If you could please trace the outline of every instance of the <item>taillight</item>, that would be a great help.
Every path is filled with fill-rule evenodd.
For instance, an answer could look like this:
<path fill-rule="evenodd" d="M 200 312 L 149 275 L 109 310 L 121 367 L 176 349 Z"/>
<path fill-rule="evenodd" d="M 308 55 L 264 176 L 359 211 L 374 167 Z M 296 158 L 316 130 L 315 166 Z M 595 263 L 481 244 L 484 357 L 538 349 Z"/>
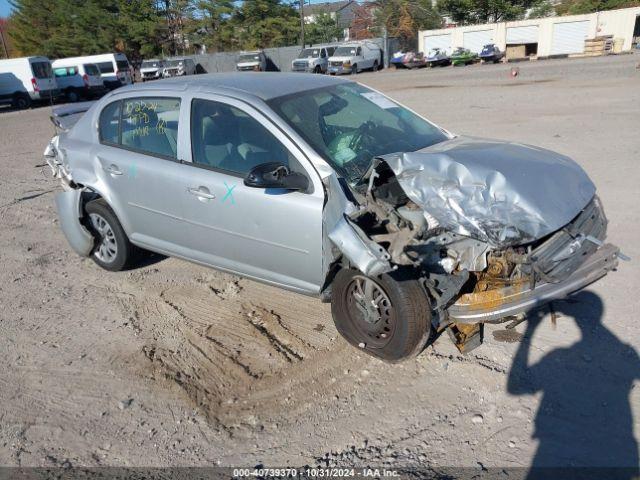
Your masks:
<path fill-rule="evenodd" d="M 34 91 L 35 92 L 39 92 L 40 90 L 39 85 L 38 87 L 37 82 L 35 78 L 32 78 L 31 81 Z"/>
<path fill-rule="evenodd" d="M 89 78 L 87 74 L 84 74 L 82 77 L 83 80 L 86 87 L 87 86 L 88 88 L 89 84 Z"/>

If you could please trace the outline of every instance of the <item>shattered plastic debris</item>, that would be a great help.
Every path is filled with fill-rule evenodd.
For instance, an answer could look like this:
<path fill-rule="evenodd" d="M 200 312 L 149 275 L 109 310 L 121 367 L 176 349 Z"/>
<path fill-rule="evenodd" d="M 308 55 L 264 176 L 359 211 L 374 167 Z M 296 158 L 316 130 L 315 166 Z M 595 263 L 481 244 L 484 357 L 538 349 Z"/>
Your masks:
<path fill-rule="evenodd" d="M 444 227 L 453 232 L 479 239 L 497 247 L 505 247 L 530 242 L 553 232 L 570 222 L 587 204 L 595 194 L 595 187 L 581 167 L 568 157 L 546 150 L 520 144 L 467 137 L 458 137 L 416 152 L 388 155 L 381 157 L 392 169 L 406 194 Z"/>

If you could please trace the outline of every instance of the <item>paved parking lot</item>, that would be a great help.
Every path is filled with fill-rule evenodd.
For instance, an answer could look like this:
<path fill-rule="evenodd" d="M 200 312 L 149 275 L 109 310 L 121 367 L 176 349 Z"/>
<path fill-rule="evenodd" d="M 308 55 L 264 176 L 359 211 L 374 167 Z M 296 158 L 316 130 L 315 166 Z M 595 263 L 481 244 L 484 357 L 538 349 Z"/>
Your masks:
<path fill-rule="evenodd" d="M 445 336 L 413 361 L 391 366 L 359 354 L 337 335 L 326 304 L 170 258 L 123 273 L 108 273 L 70 251 L 57 224 L 52 195 L 60 187 L 42 172 L 42 152 L 53 131 L 46 106 L 24 112 L 0 108 L 0 352 L 0 465 L 285 465 L 349 465 L 526 467 L 535 462 L 617 465 L 637 461 L 640 409 L 637 313 L 640 309 L 640 208 L 640 131 L 640 59 L 637 54 L 614 57 L 361 74 L 353 78 L 384 92 L 455 133 L 520 141 L 556 150 L 577 160 L 594 180 L 610 221 L 609 239 L 634 259 L 569 302 L 556 302 L 557 321 L 545 315 L 528 344 L 519 343 L 526 323 L 511 333 L 496 325 L 486 329 L 485 344 L 467 356 L 459 356 Z M 296 355 L 285 355 L 272 344 L 275 339 Z"/>

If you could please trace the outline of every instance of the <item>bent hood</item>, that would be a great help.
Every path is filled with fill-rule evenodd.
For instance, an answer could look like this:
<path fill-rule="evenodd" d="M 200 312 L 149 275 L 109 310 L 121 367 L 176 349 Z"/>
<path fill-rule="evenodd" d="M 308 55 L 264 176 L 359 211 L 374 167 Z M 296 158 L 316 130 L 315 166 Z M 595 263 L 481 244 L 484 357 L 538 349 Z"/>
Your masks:
<path fill-rule="evenodd" d="M 380 158 L 390 166 L 408 197 L 423 209 L 427 218 L 434 217 L 442 227 L 459 234 L 479 239 L 496 247 L 504 247 L 531 242 L 556 231 L 574 219 L 595 194 L 595 186 L 581 167 L 568 157 L 544 149 L 522 144 L 468 137 L 458 137 L 415 152 L 387 155 Z"/>

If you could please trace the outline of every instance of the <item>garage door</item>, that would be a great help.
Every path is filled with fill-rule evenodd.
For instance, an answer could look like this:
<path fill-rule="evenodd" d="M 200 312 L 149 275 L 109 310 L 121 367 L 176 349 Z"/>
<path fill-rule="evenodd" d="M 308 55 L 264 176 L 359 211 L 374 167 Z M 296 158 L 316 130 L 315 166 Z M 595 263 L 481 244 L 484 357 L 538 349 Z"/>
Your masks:
<path fill-rule="evenodd" d="M 463 37 L 463 43 L 464 47 L 475 53 L 480 53 L 483 47 L 488 44 L 493 43 L 493 30 L 484 30 L 478 31 L 464 32 Z"/>
<path fill-rule="evenodd" d="M 451 34 L 440 34 L 438 35 L 424 35 L 424 52 L 427 53 L 434 48 L 439 48 L 451 52 Z"/>
<path fill-rule="evenodd" d="M 590 21 L 586 21 L 557 23 L 553 25 L 553 34 L 551 54 L 564 54 L 583 53 L 585 46 L 585 39 L 587 38 Z"/>
<path fill-rule="evenodd" d="M 538 43 L 538 25 L 529 25 L 531 26 L 511 27 L 507 28 L 506 44 L 513 44 Z"/>

